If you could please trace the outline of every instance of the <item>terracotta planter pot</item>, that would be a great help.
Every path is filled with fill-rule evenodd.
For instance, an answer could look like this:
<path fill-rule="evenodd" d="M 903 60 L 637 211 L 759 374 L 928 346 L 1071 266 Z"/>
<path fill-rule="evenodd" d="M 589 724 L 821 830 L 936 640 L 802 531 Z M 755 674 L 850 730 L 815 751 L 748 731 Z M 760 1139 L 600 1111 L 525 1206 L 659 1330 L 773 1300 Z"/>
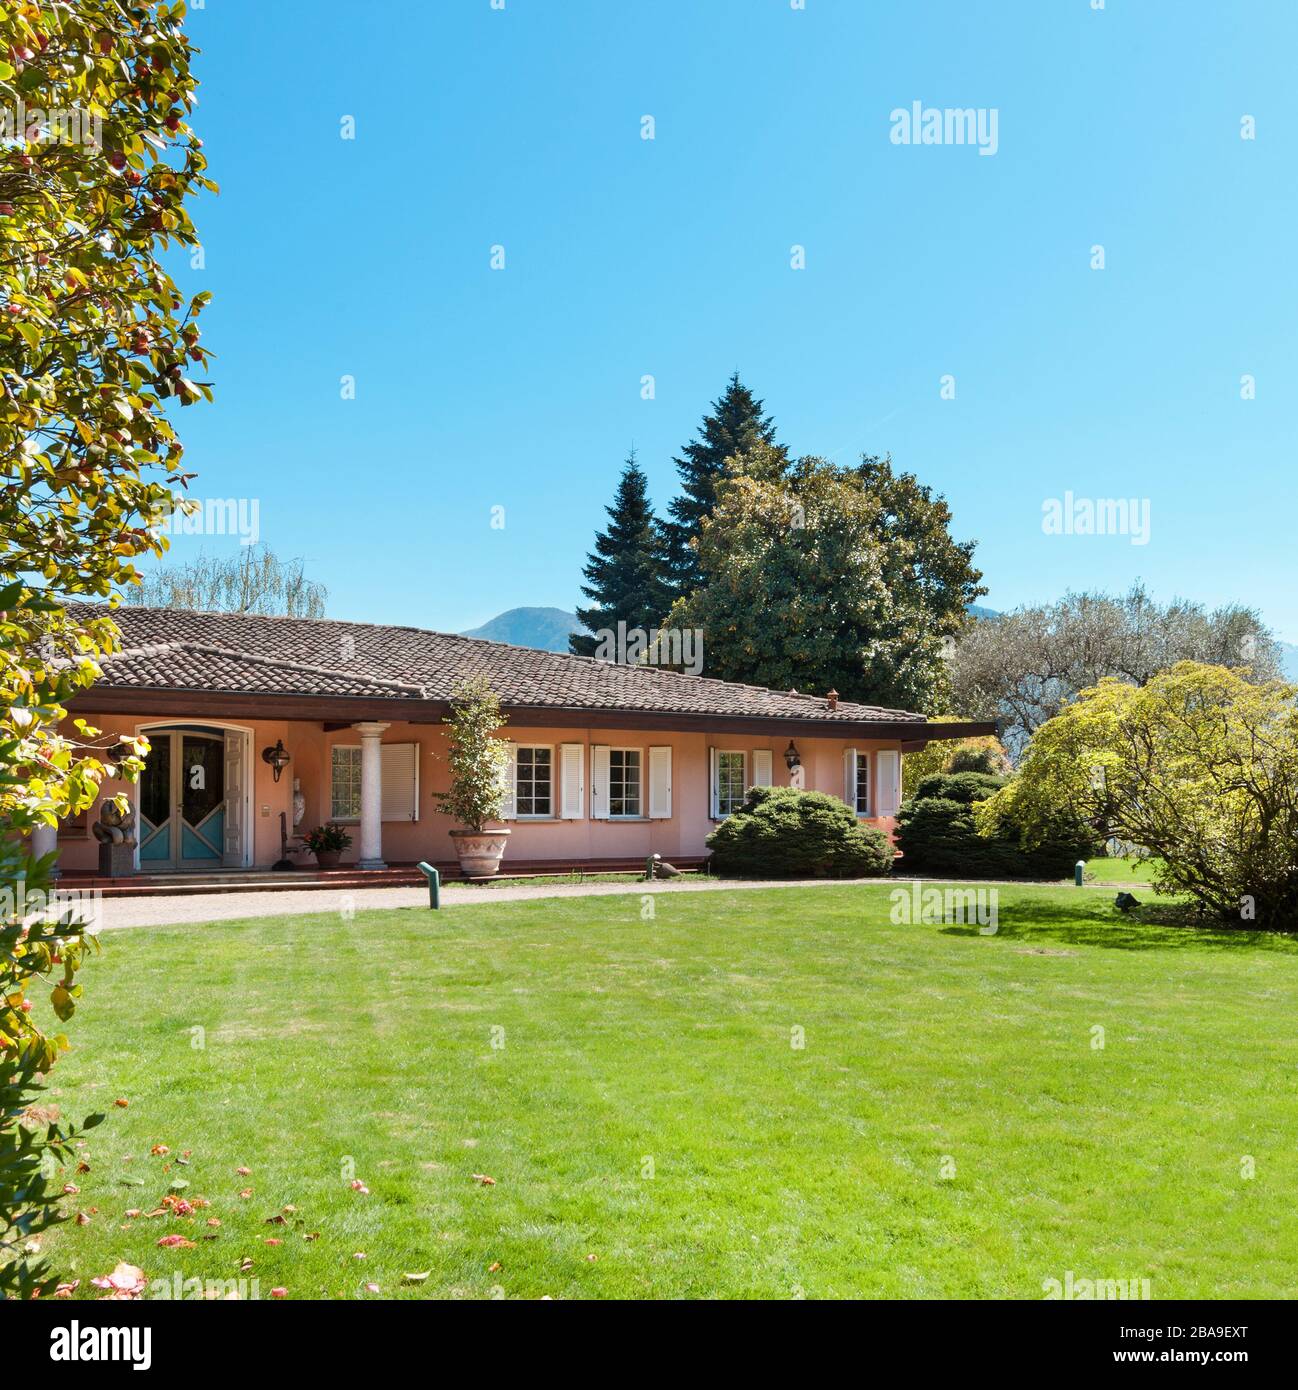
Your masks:
<path fill-rule="evenodd" d="M 486 829 L 480 832 L 466 831 L 450 831 L 461 869 L 466 877 L 479 878 L 492 876 L 497 873 L 511 830 L 503 829 Z"/>
<path fill-rule="evenodd" d="M 315 856 L 318 867 L 322 869 L 331 869 L 339 866 L 342 851 L 336 850 L 330 851 L 316 851 Z"/>

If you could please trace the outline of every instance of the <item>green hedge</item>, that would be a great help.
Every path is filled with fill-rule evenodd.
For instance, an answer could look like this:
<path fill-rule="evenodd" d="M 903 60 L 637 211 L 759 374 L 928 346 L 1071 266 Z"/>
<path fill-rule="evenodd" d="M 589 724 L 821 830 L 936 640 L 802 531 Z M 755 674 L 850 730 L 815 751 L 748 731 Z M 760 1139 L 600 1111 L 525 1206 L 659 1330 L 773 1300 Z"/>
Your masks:
<path fill-rule="evenodd" d="M 712 852 L 712 867 L 719 873 L 779 878 L 844 877 L 880 876 L 888 872 L 895 853 L 887 836 L 875 826 L 862 825 L 844 802 L 824 793 L 770 787 L 750 789 L 743 807 L 725 820 L 706 840 Z"/>
<path fill-rule="evenodd" d="M 1077 860 L 1088 858 L 1094 850 L 1092 834 L 1066 810 L 1060 812 L 1054 831 L 1042 844 L 1030 850 L 1023 850 L 1014 831 L 987 840 L 977 834 L 972 812 L 973 803 L 988 798 L 1010 779 L 973 771 L 929 776 L 919 783 L 914 797 L 903 804 L 897 817 L 897 846 L 903 856 L 899 864 L 904 872 L 975 878 L 1014 878 L 1059 879 L 1070 875 Z"/>

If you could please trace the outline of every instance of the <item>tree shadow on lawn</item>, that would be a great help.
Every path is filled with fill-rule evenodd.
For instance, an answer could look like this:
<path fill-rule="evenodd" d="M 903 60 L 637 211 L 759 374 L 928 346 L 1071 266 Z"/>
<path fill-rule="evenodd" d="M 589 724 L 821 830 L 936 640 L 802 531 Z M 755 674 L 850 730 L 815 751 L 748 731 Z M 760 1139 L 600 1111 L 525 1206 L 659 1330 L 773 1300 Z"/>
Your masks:
<path fill-rule="evenodd" d="M 1184 903 L 1148 905 L 1128 914 L 1120 912 L 1107 898 L 1097 903 L 1093 896 L 1090 901 L 1073 904 L 1028 898 L 999 907 L 997 931 L 986 935 L 1013 943 L 1034 943 L 1049 940 L 1066 944 L 1124 950 L 1193 948 L 1198 950 L 1221 951 L 1249 948 L 1298 954 L 1298 942 L 1292 933 L 1229 928 L 1201 922 Z M 971 937 L 985 934 L 978 925 L 944 925 L 943 934 Z"/>

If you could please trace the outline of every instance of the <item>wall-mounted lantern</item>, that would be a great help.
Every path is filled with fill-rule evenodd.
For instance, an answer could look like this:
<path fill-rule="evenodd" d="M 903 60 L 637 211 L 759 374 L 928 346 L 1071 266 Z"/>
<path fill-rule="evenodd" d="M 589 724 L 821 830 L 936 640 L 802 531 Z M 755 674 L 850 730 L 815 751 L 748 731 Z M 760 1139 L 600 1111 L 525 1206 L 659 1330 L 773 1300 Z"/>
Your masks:
<path fill-rule="evenodd" d="M 280 738 L 273 747 L 268 747 L 262 750 L 261 758 L 272 768 L 273 781 L 278 783 L 284 768 L 292 761 Z"/>
<path fill-rule="evenodd" d="M 801 765 L 801 757 L 792 740 L 790 740 L 788 747 L 785 751 L 784 758 L 787 767 L 791 773 Z"/>

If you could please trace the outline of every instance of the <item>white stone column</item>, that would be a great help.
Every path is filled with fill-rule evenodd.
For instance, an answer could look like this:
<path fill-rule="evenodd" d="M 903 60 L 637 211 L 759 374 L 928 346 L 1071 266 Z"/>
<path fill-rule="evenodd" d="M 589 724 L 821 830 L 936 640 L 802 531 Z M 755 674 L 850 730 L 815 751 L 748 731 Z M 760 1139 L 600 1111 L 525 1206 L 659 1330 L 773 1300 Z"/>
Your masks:
<path fill-rule="evenodd" d="M 382 791 L 381 738 L 389 723 L 369 721 L 356 723 L 352 726 L 361 736 L 361 810 L 359 867 L 363 869 L 381 869 L 386 867 L 382 857 L 381 807 Z"/>
<path fill-rule="evenodd" d="M 33 858 L 39 859 L 58 849 L 58 835 L 57 828 L 42 824 L 34 827 L 31 832 L 30 841 L 30 851 Z M 59 877 L 59 870 L 56 862 L 50 877 L 55 878 Z"/>

